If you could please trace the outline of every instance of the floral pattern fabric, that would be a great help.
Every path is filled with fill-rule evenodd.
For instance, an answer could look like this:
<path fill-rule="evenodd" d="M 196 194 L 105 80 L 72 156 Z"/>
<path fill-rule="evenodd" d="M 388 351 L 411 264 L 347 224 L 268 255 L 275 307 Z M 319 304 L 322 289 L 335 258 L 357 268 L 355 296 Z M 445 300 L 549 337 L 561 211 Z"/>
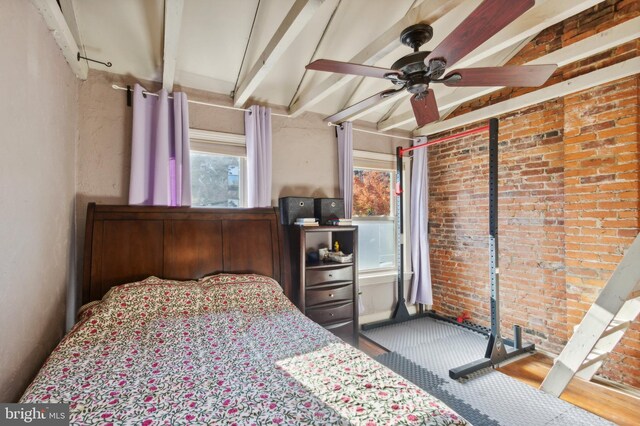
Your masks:
<path fill-rule="evenodd" d="M 307 318 L 286 298 L 277 282 L 265 276 L 221 274 L 196 281 L 172 281 L 151 277 L 142 281 L 115 287 L 99 302 L 84 310 L 78 323 L 53 352 L 19 402 L 70 403 L 70 424 L 135 425 L 225 424 L 232 425 L 360 424 L 369 426 L 391 424 L 463 425 L 467 422 L 438 400 L 333 335 Z"/>

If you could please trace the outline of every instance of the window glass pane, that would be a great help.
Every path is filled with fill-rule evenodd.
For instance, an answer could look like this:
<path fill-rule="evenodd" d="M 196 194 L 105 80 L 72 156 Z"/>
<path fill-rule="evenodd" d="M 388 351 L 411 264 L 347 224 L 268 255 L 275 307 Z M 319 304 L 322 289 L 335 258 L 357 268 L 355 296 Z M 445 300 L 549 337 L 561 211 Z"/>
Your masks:
<path fill-rule="evenodd" d="M 395 226 L 395 222 L 390 220 L 359 220 L 353 219 L 354 225 L 358 225 L 358 254 L 359 270 L 389 268 L 395 266 L 395 235 L 394 230 Z"/>
<path fill-rule="evenodd" d="M 392 184 L 391 171 L 360 169 L 354 169 L 353 194 L 353 216 L 391 216 L 391 201 L 390 197 Z"/>
<path fill-rule="evenodd" d="M 241 207 L 241 194 L 240 190 L 241 170 L 241 163 L 243 159 L 239 157 L 196 152 L 191 151 L 192 206 L 228 208 L 231 207 Z"/>
<path fill-rule="evenodd" d="M 358 237 L 358 253 L 359 270 L 366 270 L 388 268 L 393 268 L 396 262 L 395 219 L 392 215 L 394 210 L 391 203 L 396 202 L 391 195 L 394 179 L 394 172 L 387 170 L 361 169 L 354 169 L 353 196 L 353 223 L 359 226 Z"/>

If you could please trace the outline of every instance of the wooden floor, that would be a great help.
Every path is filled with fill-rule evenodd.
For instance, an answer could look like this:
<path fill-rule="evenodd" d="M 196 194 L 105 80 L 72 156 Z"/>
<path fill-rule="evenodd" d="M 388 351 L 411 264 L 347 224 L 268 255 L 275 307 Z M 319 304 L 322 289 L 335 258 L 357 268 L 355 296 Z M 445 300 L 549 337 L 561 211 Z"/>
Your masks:
<path fill-rule="evenodd" d="M 575 377 L 561 396 L 562 399 L 619 425 L 640 425 L 640 399 L 616 389 L 595 383 L 582 380 Z M 553 363 L 552 359 L 545 355 L 538 353 L 534 354 L 499 368 L 498 371 L 508 375 L 529 385 L 538 388 L 546 376 Z"/>
<path fill-rule="evenodd" d="M 595 383 L 574 378 L 560 398 L 619 425 L 640 426 L 640 398 L 628 394 L 616 389 Z M 552 365 L 552 359 L 539 353 L 534 354 L 513 362 L 498 369 L 501 373 L 506 374 L 533 387 L 538 388 Z M 359 346 L 362 351 L 373 357 L 389 351 L 363 336 L 361 336 Z"/>

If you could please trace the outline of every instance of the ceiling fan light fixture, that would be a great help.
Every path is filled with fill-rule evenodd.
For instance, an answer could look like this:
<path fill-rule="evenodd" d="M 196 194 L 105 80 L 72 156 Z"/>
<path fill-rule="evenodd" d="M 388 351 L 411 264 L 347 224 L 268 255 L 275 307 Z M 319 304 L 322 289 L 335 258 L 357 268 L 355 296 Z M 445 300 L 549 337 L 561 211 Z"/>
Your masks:
<path fill-rule="evenodd" d="M 408 82 L 406 88 L 408 92 L 414 94 L 419 95 L 425 92 L 429 89 L 429 83 L 432 81 L 426 75 L 422 74 L 422 75 L 411 76 Z"/>

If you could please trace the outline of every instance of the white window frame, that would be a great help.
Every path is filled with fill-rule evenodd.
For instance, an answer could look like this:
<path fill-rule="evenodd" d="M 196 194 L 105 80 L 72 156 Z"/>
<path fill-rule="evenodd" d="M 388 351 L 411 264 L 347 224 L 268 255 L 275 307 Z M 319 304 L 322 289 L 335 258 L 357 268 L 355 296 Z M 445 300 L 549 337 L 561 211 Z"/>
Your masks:
<path fill-rule="evenodd" d="M 353 216 L 353 221 L 364 222 L 382 222 L 380 221 L 391 222 L 394 224 L 394 257 L 392 266 L 359 270 L 359 273 L 363 273 L 365 274 L 369 273 L 373 274 L 397 269 L 397 256 L 395 244 L 395 239 L 397 223 L 397 218 L 395 194 L 395 180 L 396 182 L 395 170 L 391 170 L 387 168 L 367 166 L 367 167 L 356 165 L 356 161 L 354 157 L 354 169 L 372 171 L 390 172 L 392 177 L 391 179 L 390 192 L 390 214 L 387 216 Z"/>
<path fill-rule="evenodd" d="M 410 246 L 407 244 L 410 233 L 409 210 L 408 206 L 409 200 L 411 176 L 410 157 L 403 157 L 403 222 L 404 226 L 402 238 L 404 246 L 404 259 L 405 281 L 412 277 Z M 353 150 L 353 169 L 389 170 L 393 172 L 395 185 L 396 161 L 396 155 L 360 150 Z M 371 269 L 358 271 L 359 278 L 362 285 L 372 285 L 386 283 L 390 277 L 396 277 L 398 267 L 395 263 L 393 267 Z M 395 187 L 392 187 L 392 213 L 397 227 L 396 213 Z M 363 217 L 360 217 L 357 220 L 367 219 Z"/>
<path fill-rule="evenodd" d="M 239 134 L 189 128 L 190 151 L 208 154 L 213 154 L 237 157 L 241 158 L 240 165 L 239 190 L 240 208 L 246 208 L 247 204 L 246 175 L 246 138 L 244 134 Z"/>

